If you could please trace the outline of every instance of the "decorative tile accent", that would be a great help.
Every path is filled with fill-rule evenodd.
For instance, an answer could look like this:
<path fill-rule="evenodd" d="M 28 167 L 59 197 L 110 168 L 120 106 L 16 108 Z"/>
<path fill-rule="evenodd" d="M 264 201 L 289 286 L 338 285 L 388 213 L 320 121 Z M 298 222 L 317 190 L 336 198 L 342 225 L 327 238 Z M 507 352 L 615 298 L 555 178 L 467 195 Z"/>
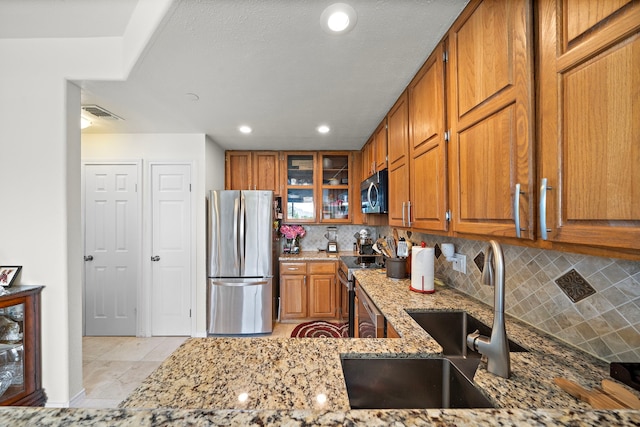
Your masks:
<path fill-rule="evenodd" d="M 474 262 L 480 272 L 483 272 L 485 257 L 484 252 L 481 252 L 477 254 L 478 255 L 474 258 Z"/>
<path fill-rule="evenodd" d="M 436 243 L 434 247 L 434 252 L 436 259 L 439 259 L 442 253 L 440 248 L 438 244 Z"/>
<path fill-rule="evenodd" d="M 621 362 L 640 359 L 640 339 L 637 333 L 640 329 L 640 262 L 610 258 L 597 257 L 544 249 L 502 244 L 505 258 L 506 313 L 523 321 L 607 362 Z M 435 273 L 451 286 L 468 295 L 489 305 L 493 304 L 494 297 L 492 288 L 481 283 L 481 272 L 475 268 L 467 268 L 467 275 L 452 270 L 452 265 L 441 257 L 435 261 Z M 457 251 L 471 259 L 486 249 L 487 241 L 481 241 L 413 232 L 412 241 L 425 241 L 435 247 L 445 242 L 454 242 Z M 554 280 L 574 268 L 597 293 L 574 304 Z M 390 227 L 379 227 L 378 232 L 384 235 L 391 232 Z M 634 338 L 629 338 L 631 332 L 635 332 Z"/>
<path fill-rule="evenodd" d="M 574 269 L 571 269 L 570 271 L 556 279 L 555 282 L 569 298 L 572 302 L 576 303 L 585 298 L 596 293 L 595 289 Z"/>

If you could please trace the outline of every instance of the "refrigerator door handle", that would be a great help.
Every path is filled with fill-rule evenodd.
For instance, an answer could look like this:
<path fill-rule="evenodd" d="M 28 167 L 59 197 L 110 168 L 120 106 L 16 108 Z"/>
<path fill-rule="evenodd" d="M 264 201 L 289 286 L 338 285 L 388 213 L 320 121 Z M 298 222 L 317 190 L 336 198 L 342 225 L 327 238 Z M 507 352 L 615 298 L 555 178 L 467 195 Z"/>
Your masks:
<path fill-rule="evenodd" d="M 241 275 L 244 275 L 245 267 L 245 223 L 246 219 L 245 216 L 246 204 L 245 199 L 243 194 L 241 192 L 240 199 L 240 207 L 239 230 L 239 241 L 238 243 L 240 247 L 240 259 L 241 263 L 240 268 Z"/>
<path fill-rule="evenodd" d="M 259 280 L 253 281 L 249 279 L 241 280 L 230 280 L 228 281 L 223 279 L 219 280 L 213 279 L 212 278 L 211 283 L 215 285 L 222 286 L 240 287 L 244 286 L 269 285 L 269 280 Z"/>
<path fill-rule="evenodd" d="M 239 267 L 240 260 L 238 250 L 239 250 L 238 245 L 239 245 L 238 234 L 239 209 L 239 199 L 234 199 L 234 212 L 233 225 L 234 239 L 232 243 L 234 254 L 234 265 L 236 268 Z"/>

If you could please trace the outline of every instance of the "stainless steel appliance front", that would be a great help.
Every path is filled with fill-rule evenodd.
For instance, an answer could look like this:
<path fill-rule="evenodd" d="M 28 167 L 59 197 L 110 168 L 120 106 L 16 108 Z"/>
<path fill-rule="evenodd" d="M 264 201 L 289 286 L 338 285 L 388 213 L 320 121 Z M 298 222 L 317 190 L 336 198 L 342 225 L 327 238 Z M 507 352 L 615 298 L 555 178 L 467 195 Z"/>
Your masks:
<path fill-rule="evenodd" d="M 252 334 L 273 332 L 273 306 L 272 228 L 273 218 L 272 214 L 273 196 L 272 191 L 221 191 L 215 190 L 210 192 L 208 204 L 208 307 L 207 330 L 209 334 Z"/>
<path fill-rule="evenodd" d="M 358 338 L 383 338 L 386 336 L 385 329 L 385 323 L 386 321 L 384 316 L 366 293 L 361 287 L 356 286 L 356 300 L 358 301 L 357 318 Z"/>
<path fill-rule="evenodd" d="M 347 300 L 341 300 L 341 313 L 348 313 L 348 337 L 355 337 L 355 280 L 353 276 L 354 271 L 360 269 L 383 268 L 381 257 L 377 256 L 341 256 L 338 271 L 338 275 L 341 285 L 347 288 Z"/>

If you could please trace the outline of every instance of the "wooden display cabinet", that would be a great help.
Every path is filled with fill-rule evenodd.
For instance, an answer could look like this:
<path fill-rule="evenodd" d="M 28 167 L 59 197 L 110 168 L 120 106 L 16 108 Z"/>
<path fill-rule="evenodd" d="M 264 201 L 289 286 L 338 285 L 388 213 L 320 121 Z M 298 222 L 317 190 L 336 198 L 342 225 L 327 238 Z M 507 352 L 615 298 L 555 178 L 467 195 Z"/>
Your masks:
<path fill-rule="evenodd" d="M 41 331 L 40 296 L 43 286 L 16 286 L 4 289 L 9 293 L 0 297 L 0 405 L 5 406 L 44 406 L 47 398 L 42 386 L 41 349 Z"/>

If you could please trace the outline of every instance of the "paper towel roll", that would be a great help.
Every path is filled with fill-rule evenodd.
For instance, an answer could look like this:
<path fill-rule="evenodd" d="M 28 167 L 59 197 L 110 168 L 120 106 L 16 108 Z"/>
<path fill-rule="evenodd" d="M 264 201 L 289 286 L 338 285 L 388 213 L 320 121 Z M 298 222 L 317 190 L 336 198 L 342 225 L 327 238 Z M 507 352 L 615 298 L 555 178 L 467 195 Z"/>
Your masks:
<path fill-rule="evenodd" d="M 411 285 L 410 290 L 423 293 L 434 293 L 434 248 L 423 248 L 413 246 L 412 251 L 411 280 Z"/>

